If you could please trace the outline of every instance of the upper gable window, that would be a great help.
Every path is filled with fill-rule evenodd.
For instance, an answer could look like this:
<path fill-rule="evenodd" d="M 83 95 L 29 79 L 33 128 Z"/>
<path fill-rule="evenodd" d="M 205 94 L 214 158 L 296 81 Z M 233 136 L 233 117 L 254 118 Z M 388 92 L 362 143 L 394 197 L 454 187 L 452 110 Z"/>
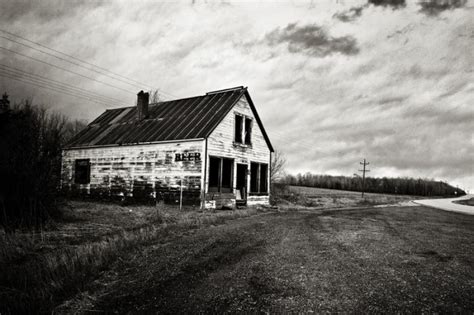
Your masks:
<path fill-rule="evenodd" d="M 235 115 L 235 135 L 234 139 L 236 143 L 242 143 L 243 122 L 244 121 L 242 116 L 240 115 Z"/>
<path fill-rule="evenodd" d="M 245 118 L 245 144 L 249 144 L 250 146 L 251 142 L 252 124 L 252 119 L 248 118 Z"/>
<path fill-rule="evenodd" d="M 236 114 L 235 117 L 235 131 L 234 142 L 237 143 L 242 144 L 251 145 L 252 141 L 252 119 L 238 114 Z"/>

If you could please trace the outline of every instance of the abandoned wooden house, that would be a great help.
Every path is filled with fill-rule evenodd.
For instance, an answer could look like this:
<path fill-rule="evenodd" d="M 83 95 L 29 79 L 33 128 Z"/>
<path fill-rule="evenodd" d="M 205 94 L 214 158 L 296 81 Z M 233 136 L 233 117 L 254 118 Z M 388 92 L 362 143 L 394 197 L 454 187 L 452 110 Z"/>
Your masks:
<path fill-rule="evenodd" d="M 153 199 L 167 203 L 180 203 L 208 208 L 234 207 L 239 204 L 256 205 L 269 203 L 271 155 L 273 149 L 247 89 L 243 87 L 207 92 L 206 95 L 149 104 L 149 94 L 142 91 L 138 94 L 137 106 L 107 110 L 72 139 L 63 150 L 61 186 L 64 191 L 73 194 L 82 194 L 98 197 L 112 197 L 142 199 Z"/>

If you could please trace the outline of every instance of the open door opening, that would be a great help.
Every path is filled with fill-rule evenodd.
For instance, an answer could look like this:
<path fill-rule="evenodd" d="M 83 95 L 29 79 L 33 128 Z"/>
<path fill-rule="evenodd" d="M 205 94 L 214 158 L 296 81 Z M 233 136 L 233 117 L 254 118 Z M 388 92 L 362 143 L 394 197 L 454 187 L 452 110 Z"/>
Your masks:
<path fill-rule="evenodd" d="M 248 166 L 245 164 L 237 164 L 236 184 L 237 196 L 236 195 L 237 200 L 244 200 L 244 202 L 247 198 L 247 174 Z"/>

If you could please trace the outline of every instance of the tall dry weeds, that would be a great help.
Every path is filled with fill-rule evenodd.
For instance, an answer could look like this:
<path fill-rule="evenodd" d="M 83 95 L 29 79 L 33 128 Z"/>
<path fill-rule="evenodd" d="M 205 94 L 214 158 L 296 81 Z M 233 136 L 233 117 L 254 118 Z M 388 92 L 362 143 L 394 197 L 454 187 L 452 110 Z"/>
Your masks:
<path fill-rule="evenodd" d="M 37 246 L 31 235 L 15 234 L 8 235 L 4 234 L 0 239 L 2 243 L 1 250 L 0 266 L 2 270 L 0 274 L 0 298 L 2 302 L 0 306 L 0 313 L 4 314 L 51 312 L 56 306 L 69 297 L 83 290 L 87 287 L 89 283 L 118 258 L 126 255 L 142 246 L 149 244 L 169 235 L 204 226 L 221 224 L 228 220 L 246 217 L 256 214 L 257 209 L 211 212 L 187 212 L 167 211 L 163 209 L 159 209 L 146 215 L 148 225 L 122 231 L 105 237 L 98 241 L 68 247 L 52 251 L 45 254 L 34 253 L 33 248 Z"/>

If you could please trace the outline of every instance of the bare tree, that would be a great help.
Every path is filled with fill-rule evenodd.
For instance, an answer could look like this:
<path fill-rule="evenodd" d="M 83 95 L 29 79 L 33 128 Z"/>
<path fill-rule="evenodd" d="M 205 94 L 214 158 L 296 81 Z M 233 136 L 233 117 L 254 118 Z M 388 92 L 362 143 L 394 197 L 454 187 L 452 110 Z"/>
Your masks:
<path fill-rule="evenodd" d="M 160 102 L 161 100 L 160 96 L 159 91 L 158 89 L 154 89 L 149 91 L 150 98 L 149 99 L 149 103 L 152 104 Z"/>
<path fill-rule="evenodd" d="M 287 162 L 285 157 L 281 151 L 276 151 L 272 154 L 271 167 L 270 178 L 270 182 L 273 183 L 284 176 L 286 163 Z"/>

